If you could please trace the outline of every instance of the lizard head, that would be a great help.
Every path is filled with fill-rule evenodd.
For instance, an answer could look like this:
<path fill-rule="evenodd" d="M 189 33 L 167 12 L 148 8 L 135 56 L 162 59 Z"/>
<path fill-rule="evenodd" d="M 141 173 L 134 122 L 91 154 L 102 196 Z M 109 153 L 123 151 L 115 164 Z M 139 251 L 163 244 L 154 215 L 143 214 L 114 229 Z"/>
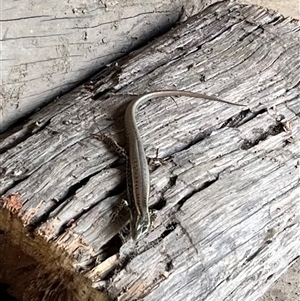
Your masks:
<path fill-rule="evenodd" d="M 137 240 L 139 239 L 149 231 L 150 226 L 151 222 L 150 221 L 150 217 L 148 213 L 147 215 L 141 216 L 137 216 L 135 221 L 131 226 L 131 236 L 133 240 Z"/>

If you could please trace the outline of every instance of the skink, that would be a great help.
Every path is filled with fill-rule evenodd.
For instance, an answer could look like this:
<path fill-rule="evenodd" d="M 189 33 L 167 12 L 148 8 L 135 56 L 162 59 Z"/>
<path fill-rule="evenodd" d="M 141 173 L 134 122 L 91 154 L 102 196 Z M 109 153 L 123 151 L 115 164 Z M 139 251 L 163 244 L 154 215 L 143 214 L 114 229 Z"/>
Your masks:
<path fill-rule="evenodd" d="M 125 122 L 126 132 L 129 150 L 129 159 L 127 171 L 128 182 L 127 189 L 129 190 L 128 195 L 132 199 L 128 201 L 131 206 L 130 213 L 130 223 L 131 237 L 136 241 L 149 231 L 151 225 L 151 221 L 148 207 L 149 201 L 150 181 L 148 165 L 144 150 L 143 145 L 136 122 L 136 112 L 140 105 L 151 99 L 159 97 L 176 96 L 181 96 L 205 99 L 243 107 L 244 105 L 234 103 L 211 96 L 180 90 L 163 90 L 161 91 L 150 92 L 138 97 L 129 103 L 125 113 Z"/>

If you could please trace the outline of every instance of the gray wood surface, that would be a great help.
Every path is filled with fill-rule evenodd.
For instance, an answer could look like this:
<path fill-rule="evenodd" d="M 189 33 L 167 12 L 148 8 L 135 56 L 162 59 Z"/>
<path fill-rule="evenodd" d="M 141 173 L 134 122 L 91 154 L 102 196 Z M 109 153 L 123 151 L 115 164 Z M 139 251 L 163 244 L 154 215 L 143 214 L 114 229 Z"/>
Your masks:
<path fill-rule="evenodd" d="M 25 0 L 20 2 L 12 1 L 3 1 L 1 8 L 1 51 L 0 62 L 1 73 L 0 100 L 0 133 L 14 122 L 41 106 L 80 84 L 88 77 L 93 75 L 106 65 L 146 43 L 151 39 L 172 28 L 182 15 L 182 7 L 185 6 L 188 15 L 195 14 L 215 0 L 191 0 L 187 1 L 181 0 L 154 0 L 146 1 L 140 0 L 104 1 L 55 1 L 47 2 Z"/>
<path fill-rule="evenodd" d="M 254 300 L 261 296 L 299 255 L 300 244 L 299 161 L 299 26 L 290 19 L 284 18 L 277 13 L 253 6 L 224 2 L 212 6 L 148 45 L 101 72 L 91 82 L 77 88 L 39 111 L 19 128 L 2 136 L 0 164 L 2 173 L 0 184 L 3 205 L 20 218 L 26 229 L 52 242 L 51 246 L 67 252 L 70 266 L 80 270 L 73 278 L 85 276 L 91 280 L 94 288 L 103 289 L 113 298 L 121 300 Z M 123 116 L 126 106 L 133 96 L 149 91 L 175 88 L 204 93 L 247 105 L 245 109 L 212 102 L 186 98 L 170 98 L 156 99 L 141 107 L 137 117 L 147 156 L 164 158 L 164 162 L 151 172 L 151 207 L 157 210 L 151 233 L 135 245 L 130 239 L 122 245 L 118 232 L 128 219 L 128 212 L 124 209 L 116 220 L 112 218 L 125 189 L 124 166 L 111 150 L 89 135 L 101 131 L 106 132 L 125 146 Z M 9 224 L 1 225 L 3 229 L 9 231 Z M 60 261 L 58 251 L 53 260 Z"/>

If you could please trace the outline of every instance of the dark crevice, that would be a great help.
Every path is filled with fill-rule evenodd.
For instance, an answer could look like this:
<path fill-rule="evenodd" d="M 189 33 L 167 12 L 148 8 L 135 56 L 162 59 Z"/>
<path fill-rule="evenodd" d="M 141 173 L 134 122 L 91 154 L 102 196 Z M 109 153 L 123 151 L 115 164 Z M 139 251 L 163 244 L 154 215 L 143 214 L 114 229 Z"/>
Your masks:
<path fill-rule="evenodd" d="M 171 271 L 174 267 L 172 260 L 171 259 L 166 263 L 165 270 L 166 271 L 168 272 Z"/>
<path fill-rule="evenodd" d="M 31 40 L 36 38 L 36 39 L 40 38 L 38 39 L 48 38 L 57 37 L 66 36 L 69 34 L 58 33 L 60 34 L 50 34 L 46 36 L 44 35 L 32 35 L 16 37 L 7 38 L 4 40 L 9 41 L 23 40 L 27 39 Z"/>
<path fill-rule="evenodd" d="M 266 246 L 272 242 L 271 240 L 268 240 L 264 242 L 263 245 L 262 245 L 252 254 L 246 259 L 244 265 L 247 262 L 249 262 L 253 260 Z"/>
<path fill-rule="evenodd" d="M 122 245 L 122 241 L 118 235 L 116 235 L 105 244 L 101 249 L 101 254 L 97 256 L 97 260 L 99 261 L 103 261 L 108 258 L 116 254 L 118 254 Z M 109 280 L 115 275 L 127 266 L 132 259 L 136 256 L 137 256 L 136 252 L 127 253 L 125 257 L 121 259 L 120 263 L 116 266 L 114 266 L 110 269 L 106 271 L 102 276 L 101 274 L 101 280 Z"/>
<path fill-rule="evenodd" d="M 0 135 L 0 141 L 5 139 L 11 135 L 16 137 L 8 144 L 8 145 L 2 148 L 0 148 L 0 154 L 4 153 L 8 150 L 14 147 L 20 143 L 24 141 L 33 134 L 38 132 L 45 128 L 49 123 L 50 125 L 50 120 L 48 120 L 43 123 L 39 124 L 36 122 L 28 124 L 25 128 L 21 128 L 23 127 L 23 121 L 19 121 L 15 126 L 12 135 L 10 131 L 7 131 L 1 134 Z"/>
<path fill-rule="evenodd" d="M 168 183 L 164 188 L 160 190 L 160 194 L 163 196 L 165 192 L 171 188 L 172 187 L 176 185 L 176 183 L 178 176 L 175 176 L 170 178 Z M 161 197 L 155 204 L 150 207 L 150 209 L 159 210 L 160 210 L 165 207 L 166 203 L 166 199 L 165 201 L 164 197 Z"/>
<path fill-rule="evenodd" d="M 166 230 L 161 234 L 159 239 L 161 240 L 168 236 L 171 233 L 177 228 L 178 224 L 177 222 L 170 222 L 172 223 L 168 223 L 166 227 Z"/>
<path fill-rule="evenodd" d="M 236 115 L 233 116 L 228 119 L 221 124 L 219 124 L 203 131 L 197 134 L 192 140 L 181 147 L 176 149 L 173 153 L 169 153 L 165 155 L 167 156 L 172 156 L 174 152 L 175 153 L 187 150 L 194 145 L 198 143 L 211 135 L 212 132 L 223 128 L 228 127 L 236 128 L 240 126 L 253 119 L 259 115 L 263 114 L 268 111 L 265 107 L 255 112 L 250 111 L 250 109 L 247 109 L 242 111 Z"/>
<path fill-rule="evenodd" d="M 6 168 L 0 166 L 0 178 L 2 174 L 3 175 L 9 176 L 13 177 L 12 184 L 9 185 L 4 188 L 0 188 L 0 194 L 6 194 L 8 190 L 12 189 L 12 188 L 28 178 L 34 173 L 38 172 L 40 169 L 44 168 L 44 166 L 52 160 L 54 160 L 69 148 L 70 148 L 75 144 L 80 142 L 82 140 L 78 140 L 62 149 L 60 152 L 52 154 L 52 156 L 48 158 L 47 157 L 47 161 L 44 160 L 38 164 L 35 168 L 29 171 L 28 172 L 28 168 L 25 172 L 25 175 L 17 176 L 12 175 L 14 174 L 6 174 L 7 171 Z M 96 174 L 102 170 L 100 170 L 89 176 L 90 177 Z M 86 137 L 82 138 L 86 140 Z M 110 164 L 107 168 L 111 166 Z M 56 132 L 52 132 L 55 133 L 56 135 Z"/>
<path fill-rule="evenodd" d="M 101 91 L 97 93 L 97 92 L 92 95 L 91 97 L 93 100 L 97 100 L 98 99 L 106 94 L 108 94 L 110 91 L 110 89 L 106 89 L 102 91 Z M 95 88 L 95 83 L 94 83 L 91 81 L 89 81 L 84 87 L 88 90 L 92 92 Z"/>
<path fill-rule="evenodd" d="M 5 188 L 0 187 L 0 195 L 5 195 L 8 191 L 12 189 L 17 185 L 23 181 L 24 181 L 28 178 L 29 178 L 30 175 L 24 175 L 26 176 L 21 176 L 17 179 L 16 180 L 14 179 L 11 184 L 10 184 L 6 186 L 5 187 Z M 0 168 L 4 170 L 4 172 L 5 172 L 4 168 L 1 168 L 0 166 Z"/>
<path fill-rule="evenodd" d="M 2 19 L 1 22 L 9 22 L 22 21 L 30 19 L 43 18 L 48 18 L 51 16 L 49 15 L 36 15 L 34 16 L 30 16 L 18 18 L 8 19 Z M 2 41 L 4 41 L 6 40 L 2 38 Z"/>
<path fill-rule="evenodd" d="M 108 243 L 101 248 L 101 260 L 105 260 L 111 256 L 118 253 L 122 245 L 122 241 L 118 235 L 114 236 Z M 121 259 L 120 263 L 115 267 L 110 270 L 103 276 L 101 280 L 110 280 L 113 276 L 117 274 L 122 270 L 126 269 L 126 267 L 134 257 L 138 255 L 137 249 L 133 249 L 135 250 L 127 253 L 125 257 Z M 154 247 L 162 240 L 176 229 L 178 225 L 176 222 L 171 222 L 166 226 L 166 230 L 156 239 L 149 244 L 144 247 L 142 253 Z M 173 265 L 172 261 L 168 261 L 166 265 L 166 271 L 173 269 Z M 98 261 L 100 256 L 98 255 Z"/>
<path fill-rule="evenodd" d="M 265 108 L 261 108 L 261 109 L 255 112 L 254 112 L 249 109 L 244 110 L 242 111 L 238 114 L 230 118 L 223 123 L 220 128 L 228 127 L 235 128 L 240 126 L 253 119 L 259 115 L 261 115 L 267 112 L 267 109 Z"/>
<path fill-rule="evenodd" d="M 56 199 L 52 199 L 47 201 L 47 209 L 46 207 L 44 211 L 39 214 L 36 215 L 25 228 L 26 233 L 29 234 L 33 232 L 36 228 L 38 226 L 47 220 L 50 213 L 58 207 L 60 203 Z"/>
<path fill-rule="evenodd" d="M 197 46 L 193 46 L 197 49 L 197 51 L 189 52 L 188 53 L 188 54 L 196 52 L 202 49 L 203 45 L 208 44 L 213 41 L 218 39 L 220 37 L 225 33 L 230 31 L 232 28 L 238 24 L 240 24 L 237 22 L 235 23 L 233 23 L 228 26 L 224 28 L 220 31 L 215 34 L 216 35 L 211 36 L 207 36 L 205 40 L 202 41 L 201 45 Z"/>
<path fill-rule="evenodd" d="M 92 177 L 97 174 L 98 174 L 98 170 L 97 172 L 91 174 L 87 177 L 76 183 L 70 186 L 66 191 L 64 195 L 60 200 L 59 203 L 62 203 L 68 199 L 73 197 L 80 188 L 87 184 L 87 183 L 90 179 Z"/>
<path fill-rule="evenodd" d="M 183 204 L 196 193 L 208 187 L 218 180 L 218 175 L 216 175 L 216 177 L 212 180 L 207 181 L 205 182 L 200 186 L 196 189 L 194 189 L 185 195 L 174 207 L 176 211 L 179 211 Z M 163 196 L 160 200 L 150 207 L 150 209 L 159 210 L 163 209 L 166 205 L 166 201 L 164 197 Z M 169 185 L 166 185 L 161 193 L 163 195 L 165 191 L 166 191 L 172 186 L 176 185 L 177 176 L 170 178 Z"/>
<path fill-rule="evenodd" d="M 162 198 L 157 202 L 156 201 L 155 205 L 150 206 L 150 209 L 153 210 L 160 210 L 165 207 L 166 203 L 166 200 L 163 198 Z"/>
<path fill-rule="evenodd" d="M 289 261 L 289 266 L 293 265 L 294 263 L 300 259 L 300 258 L 299 254 L 298 256 L 294 258 L 290 263 Z"/>
<path fill-rule="evenodd" d="M 286 89 L 286 94 L 292 90 L 297 89 L 300 84 L 300 80 L 299 80 L 291 86 Z M 299 96 L 299 93 L 298 95 L 293 98 L 297 98 L 298 100 Z"/>
<path fill-rule="evenodd" d="M 78 182 L 70 186 L 66 191 L 63 197 L 59 200 L 50 200 L 46 203 L 51 205 L 48 205 L 44 212 L 32 219 L 32 221 L 27 225 L 26 230 L 29 232 L 33 231 L 36 227 L 40 226 L 43 222 L 47 220 L 50 214 L 59 206 L 65 202 L 67 205 L 67 200 L 72 198 L 76 193 L 79 189 L 86 185 L 91 178 L 103 170 L 99 170 L 91 174 L 85 178 Z M 123 181 L 111 190 L 105 197 L 106 198 L 113 196 L 118 195 L 126 189 L 125 181 Z M 104 199 L 99 199 L 97 201 L 82 209 L 77 215 L 73 216 L 73 221 L 75 221 L 88 211 L 92 209 Z M 59 233 L 57 235 L 61 234 L 68 226 L 68 221 L 59 229 Z"/>
<path fill-rule="evenodd" d="M 149 250 L 156 247 L 162 240 L 174 231 L 177 227 L 179 223 L 175 221 L 171 221 L 173 222 L 168 223 L 165 228 L 166 228 L 165 231 L 162 232 L 162 234 L 150 243 L 146 245 L 143 246 L 143 250 L 138 253 L 135 251 L 130 253 L 129 258 L 127 255 L 127 260 L 126 264 L 133 258 L 139 254 L 140 254 Z M 124 269 L 125 265 L 121 265 L 123 266 L 119 269 Z"/>
<path fill-rule="evenodd" d="M 241 42 L 245 39 L 249 37 L 250 38 L 252 38 L 251 42 L 256 39 L 258 35 L 259 36 L 264 32 L 264 28 L 260 25 L 254 24 L 250 22 L 247 22 L 253 25 L 256 25 L 255 29 L 251 31 L 245 31 L 245 33 L 240 37 L 239 37 L 238 41 Z"/>
<path fill-rule="evenodd" d="M 122 181 L 122 182 L 107 193 L 103 198 L 99 199 L 95 202 L 90 204 L 85 207 L 79 212 L 76 215 L 72 216 L 72 220 L 66 220 L 59 228 L 56 232 L 55 235 L 57 237 L 60 235 L 75 222 L 80 218 L 87 212 L 91 210 L 96 206 L 102 201 L 107 198 L 109 198 L 118 195 L 125 195 L 126 190 L 125 192 L 126 186 L 125 181 Z M 60 210 L 62 210 L 64 206 L 61 206 Z M 66 206 L 69 202 L 65 202 Z M 71 196 L 68 198 L 70 199 L 73 197 Z M 50 212 L 49 212 L 48 216 L 52 213 Z"/>
<path fill-rule="evenodd" d="M 286 226 L 285 226 L 281 232 L 283 232 L 290 228 L 291 228 L 297 224 L 297 222 L 295 222 L 290 224 Z"/>
<path fill-rule="evenodd" d="M 188 143 L 183 147 L 181 149 L 177 149 L 176 153 L 182 151 L 187 150 L 194 145 L 198 143 L 211 135 L 212 132 L 218 129 L 219 129 L 220 126 L 218 125 L 213 127 L 212 127 L 197 134 L 193 140 Z"/>
<path fill-rule="evenodd" d="M 278 21 L 282 22 L 286 20 L 287 19 L 281 16 L 274 16 L 274 18 L 265 24 L 276 26 L 274 25 L 276 25 L 280 22 L 276 22 Z"/>
<path fill-rule="evenodd" d="M 177 207 L 176 210 L 179 211 L 186 201 L 191 198 L 194 194 L 199 192 L 207 188 L 217 181 L 219 178 L 217 174 L 216 177 L 212 180 L 207 181 L 205 182 L 196 189 L 194 189 L 183 197 L 177 204 L 176 207 Z"/>
<path fill-rule="evenodd" d="M 231 225 L 231 228 L 233 228 L 242 223 L 246 220 L 258 213 L 258 212 L 262 210 L 263 207 L 269 207 L 273 200 L 271 200 L 271 201 L 264 204 L 256 210 L 249 215 L 245 216 L 245 218 L 236 222 L 235 224 Z M 208 238 L 211 235 L 209 234 L 206 236 L 202 237 L 201 241 L 204 241 L 210 239 L 211 241 L 213 240 L 217 240 L 219 236 L 220 236 L 224 235 L 222 234 L 230 229 L 227 228 L 218 234 L 213 236 L 214 237 Z M 241 244 L 244 245 L 245 245 L 249 243 L 255 236 L 256 235 L 252 236 L 246 241 Z M 268 224 L 264 225 L 261 227 L 263 228 L 257 229 L 257 233 L 258 232 L 262 231 L 267 228 Z M 293 186 L 287 191 L 282 195 L 284 195 L 293 190 L 294 190 L 295 187 Z M 229 254 L 235 251 L 235 249 L 233 249 L 227 254 Z M 206 214 L 208 215 L 203 216 L 203 220 L 204 219 L 211 213 Z M 207 265 L 208 268 L 212 266 L 215 263 L 211 263 L 208 267 Z M 269 240 L 266 242 L 270 243 L 273 241 Z M 197 244 L 200 242 L 198 241 L 194 243 Z M 287 228 L 289 227 L 291 226 L 287 226 Z M 231 217 L 234 218 L 234 216 Z M 295 224 L 291 225 L 292 226 Z M 223 255 L 226 256 L 228 255 Z"/>
<path fill-rule="evenodd" d="M 269 126 L 270 127 L 257 138 L 251 141 L 249 140 L 244 140 L 244 141 L 241 146 L 242 151 L 243 150 L 247 150 L 253 147 L 258 144 L 259 144 L 259 142 L 266 140 L 269 135 L 274 136 L 279 134 L 280 133 L 285 131 L 283 123 L 279 122 L 276 123 L 276 124 Z"/>
<path fill-rule="evenodd" d="M 121 247 L 123 243 L 122 244 L 122 240 L 118 234 L 113 237 L 105 244 L 101 247 L 101 251 L 99 255 L 98 253 L 97 260 L 100 262 L 102 262 L 108 258 L 118 253 L 119 253 Z"/>

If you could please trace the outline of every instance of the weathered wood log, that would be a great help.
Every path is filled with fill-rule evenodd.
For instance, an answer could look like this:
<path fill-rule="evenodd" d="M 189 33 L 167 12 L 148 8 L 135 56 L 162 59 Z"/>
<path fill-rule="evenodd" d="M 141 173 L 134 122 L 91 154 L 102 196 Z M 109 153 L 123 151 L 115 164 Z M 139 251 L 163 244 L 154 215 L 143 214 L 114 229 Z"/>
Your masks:
<path fill-rule="evenodd" d="M 0 281 L 10 284 L 12 294 L 26 300 L 104 300 L 108 297 L 126 300 L 256 300 L 300 254 L 299 201 L 299 58 L 297 54 L 299 42 L 299 25 L 275 12 L 254 6 L 224 2 L 215 4 L 142 49 L 119 61 L 99 74 L 87 84 L 79 87 L 34 114 L 24 124 L 1 136 L 1 203 L 0 218 L 2 266 Z M 212 102 L 183 98 L 153 100 L 140 109 L 137 117 L 147 156 L 164 158 L 164 163 L 151 171 L 151 207 L 157 210 L 151 233 L 135 244 L 130 240 L 122 242 L 119 232 L 128 221 L 128 212 L 124 209 L 116 220 L 112 218 L 125 190 L 124 166 L 107 146 L 91 137 L 92 133 L 102 131 L 110 134 L 125 146 L 123 116 L 125 107 L 134 95 L 154 90 L 173 88 L 216 95 L 227 100 L 247 104 L 247 109 Z"/>

